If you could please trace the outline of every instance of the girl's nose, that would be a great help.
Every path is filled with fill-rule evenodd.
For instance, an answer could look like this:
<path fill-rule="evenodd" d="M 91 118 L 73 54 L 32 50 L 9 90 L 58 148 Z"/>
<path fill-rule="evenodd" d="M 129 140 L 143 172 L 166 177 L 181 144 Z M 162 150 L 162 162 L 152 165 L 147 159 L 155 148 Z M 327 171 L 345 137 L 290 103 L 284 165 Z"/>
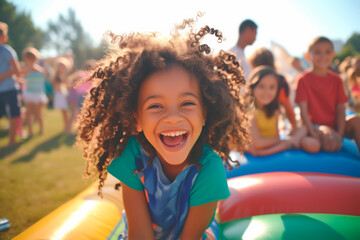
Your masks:
<path fill-rule="evenodd" d="M 178 109 L 177 107 L 170 107 L 166 113 L 166 116 L 164 118 L 164 122 L 167 123 L 172 124 L 176 124 L 182 121 L 182 117 L 181 113 Z"/>

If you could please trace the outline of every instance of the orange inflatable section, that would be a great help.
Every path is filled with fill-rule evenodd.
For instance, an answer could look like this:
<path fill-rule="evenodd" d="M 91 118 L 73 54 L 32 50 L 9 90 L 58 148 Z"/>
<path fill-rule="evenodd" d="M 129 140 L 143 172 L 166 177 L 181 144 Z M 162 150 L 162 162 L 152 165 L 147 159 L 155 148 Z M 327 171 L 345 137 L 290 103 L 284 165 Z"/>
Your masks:
<path fill-rule="evenodd" d="M 360 178 L 338 175 L 315 173 L 273 172 L 269 172 L 236 177 L 228 180 L 231 196 L 224 201 L 220 202 L 218 207 L 220 219 L 222 223 L 237 219 L 260 215 L 282 213 L 322 213 L 351 215 L 360 216 Z"/>

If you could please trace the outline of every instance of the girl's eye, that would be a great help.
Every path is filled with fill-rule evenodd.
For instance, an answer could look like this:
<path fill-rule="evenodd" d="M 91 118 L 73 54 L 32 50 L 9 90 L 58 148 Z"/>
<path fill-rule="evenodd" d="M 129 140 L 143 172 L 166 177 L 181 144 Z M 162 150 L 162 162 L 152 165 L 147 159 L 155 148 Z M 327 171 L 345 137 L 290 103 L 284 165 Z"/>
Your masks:
<path fill-rule="evenodd" d="M 146 108 L 149 109 L 160 109 L 161 107 L 161 105 L 157 104 L 153 104 L 155 105 L 152 105 Z"/>
<path fill-rule="evenodd" d="M 191 101 L 186 101 L 188 102 L 185 102 L 181 105 L 184 106 L 192 106 L 197 105 L 195 103 Z"/>

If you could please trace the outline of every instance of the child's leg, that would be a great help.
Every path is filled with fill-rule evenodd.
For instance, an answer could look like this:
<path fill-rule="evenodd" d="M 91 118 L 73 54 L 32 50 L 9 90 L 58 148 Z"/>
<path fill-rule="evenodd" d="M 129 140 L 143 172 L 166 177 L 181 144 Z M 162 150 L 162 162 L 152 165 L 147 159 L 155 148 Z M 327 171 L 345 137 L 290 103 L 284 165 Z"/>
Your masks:
<path fill-rule="evenodd" d="M 300 143 L 303 138 L 307 136 L 307 128 L 305 126 L 301 126 L 293 131 L 291 135 L 291 141 L 293 145 L 293 147 L 297 149 L 300 148 Z"/>
<path fill-rule="evenodd" d="M 351 138 L 349 139 L 354 139 L 359 150 L 360 152 L 360 117 L 356 115 L 351 115 L 346 118 L 346 122 L 345 129 L 344 137 Z"/>
<path fill-rule="evenodd" d="M 66 109 L 61 109 L 63 117 L 64 123 L 64 128 L 65 132 L 67 135 L 71 134 L 69 126 L 69 118 L 68 113 Z"/>
<path fill-rule="evenodd" d="M 9 146 L 14 144 L 16 143 L 15 138 L 16 134 L 16 130 L 17 122 L 16 117 L 9 119 Z"/>
<path fill-rule="evenodd" d="M 309 136 L 308 137 L 308 132 L 306 126 L 302 126 L 298 128 L 297 128 L 295 132 L 292 134 L 295 139 L 299 142 L 299 148 L 307 152 L 314 153 L 316 153 L 320 151 L 320 141 L 313 137 Z"/>
<path fill-rule="evenodd" d="M 70 131 L 72 130 L 72 126 L 75 119 L 78 114 L 78 102 L 73 102 L 75 101 L 69 103 L 71 112 L 71 114 L 69 122 L 69 127 Z"/>
<path fill-rule="evenodd" d="M 28 125 L 29 136 L 32 137 L 33 135 L 32 121 L 32 117 L 34 114 L 34 104 L 30 103 L 27 103 L 25 104 L 26 108 L 25 116 L 27 127 Z"/>
<path fill-rule="evenodd" d="M 23 135 L 23 129 L 21 116 L 17 116 L 19 117 L 16 117 L 16 126 L 17 124 L 16 129 L 16 133 L 21 136 Z"/>
<path fill-rule="evenodd" d="M 34 111 L 35 117 L 39 124 L 39 130 L 40 134 L 43 134 L 44 130 L 43 121 L 42 112 L 42 108 L 43 104 L 42 103 L 38 103 L 34 105 Z"/>
<path fill-rule="evenodd" d="M 342 145 L 342 140 L 339 135 L 335 132 L 335 130 L 327 126 L 323 125 L 321 125 L 318 130 L 320 133 L 321 149 L 324 151 L 329 152 L 333 152 L 338 151 L 341 149 Z"/>
<path fill-rule="evenodd" d="M 300 145 L 301 143 L 301 149 L 307 152 L 311 153 L 315 153 L 319 152 L 321 148 L 321 144 L 319 140 L 315 138 L 310 136 L 307 136 L 302 139 Z"/>

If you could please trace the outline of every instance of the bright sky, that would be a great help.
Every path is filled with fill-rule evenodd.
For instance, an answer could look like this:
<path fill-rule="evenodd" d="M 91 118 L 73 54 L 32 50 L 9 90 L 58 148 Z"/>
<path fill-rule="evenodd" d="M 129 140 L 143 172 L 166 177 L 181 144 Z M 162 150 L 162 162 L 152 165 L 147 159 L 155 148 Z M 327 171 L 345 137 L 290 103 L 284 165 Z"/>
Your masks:
<path fill-rule="evenodd" d="M 238 35 L 238 26 L 245 19 L 250 18 L 258 24 L 258 33 L 256 42 L 245 50 L 247 57 L 258 47 L 270 47 L 270 42 L 273 41 L 282 46 L 288 51 L 290 55 L 301 57 L 306 50 L 308 43 L 316 36 L 323 35 L 333 40 L 340 40 L 344 42 L 355 32 L 360 33 L 360 0 L 354 0 L 246 0 L 180 0 L 176 1 L 170 0 L 103 0 L 99 1 L 81 0 L 9 0 L 20 10 L 31 14 L 33 20 L 37 26 L 44 30 L 46 29 L 48 20 L 56 21 L 59 13 L 66 14 L 69 7 L 74 9 L 77 17 L 82 23 L 85 31 L 89 33 L 95 42 L 100 42 L 102 34 L 109 29 L 118 34 L 131 32 L 154 31 L 168 33 L 175 23 L 179 23 L 185 18 L 194 17 L 198 11 L 207 12 L 200 22 L 221 30 L 227 40 L 222 44 L 221 48 L 228 49 L 236 43 Z"/>

